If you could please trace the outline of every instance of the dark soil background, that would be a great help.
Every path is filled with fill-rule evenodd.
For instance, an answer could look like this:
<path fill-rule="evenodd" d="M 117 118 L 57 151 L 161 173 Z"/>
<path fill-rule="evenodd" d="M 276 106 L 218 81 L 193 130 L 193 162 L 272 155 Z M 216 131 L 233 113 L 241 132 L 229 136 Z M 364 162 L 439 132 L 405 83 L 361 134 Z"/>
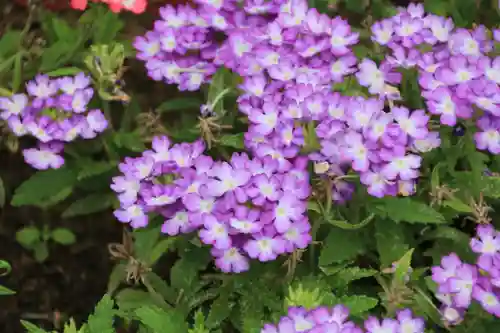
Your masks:
<path fill-rule="evenodd" d="M 95 214 L 80 218 L 62 220 L 56 212 L 48 218 L 51 228 L 62 226 L 70 229 L 76 234 L 77 242 L 71 246 L 63 246 L 51 243 L 49 258 L 43 263 L 36 262 L 32 254 L 16 242 L 15 233 L 24 226 L 33 225 L 41 226 L 43 217 L 40 209 L 27 207 L 15 208 L 8 204 L 14 189 L 32 174 L 34 170 L 25 164 L 20 154 L 13 154 L 0 147 L 0 176 L 5 184 L 7 195 L 7 205 L 0 212 L 0 258 L 9 262 L 12 266 L 12 272 L 8 275 L 0 278 L 0 284 L 16 291 L 16 295 L 0 297 L 0 333 L 18 333 L 25 332 L 19 323 L 20 319 L 28 320 L 47 329 L 53 329 L 70 317 L 74 318 L 79 322 L 84 321 L 106 290 L 109 275 L 113 265 L 107 249 L 108 244 L 121 242 L 123 226 L 114 219 L 111 212 Z M 139 102 L 147 109 L 175 96 L 176 92 L 160 83 L 154 83 L 148 80 L 140 64 L 132 62 L 125 78 L 129 90 L 143 95 Z M 0 0 L 0 36 L 8 20 L 16 21 L 21 27 L 26 16 L 25 8 L 14 4 L 14 0 Z M 139 19 L 133 17 L 126 23 L 131 37 L 142 34 L 152 25 L 152 16 Z M 405 6 L 411 1 L 403 0 L 394 1 L 398 6 Z"/>

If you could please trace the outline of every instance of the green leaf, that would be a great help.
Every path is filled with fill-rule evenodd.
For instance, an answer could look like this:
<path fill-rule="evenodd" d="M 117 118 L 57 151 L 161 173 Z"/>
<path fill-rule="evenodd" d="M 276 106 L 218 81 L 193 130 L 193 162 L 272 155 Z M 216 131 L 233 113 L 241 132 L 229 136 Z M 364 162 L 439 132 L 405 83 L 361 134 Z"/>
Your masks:
<path fill-rule="evenodd" d="M 95 193 L 87 196 L 81 199 L 75 201 L 62 213 L 62 217 L 65 218 L 86 215 L 102 211 L 112 207 L 114 202 L 116 198 L 114 194 L 110 193 Z"/>
<path fill-rule="evenodd" d="M 94 31 L 92 39 L 93 39 L 94 44 L 108 44 L 115 41 L 118 34 L 124 27 L 124 22 L 120 19 L 119 15 L 108 10 L 104 11 L 104 15 L 98 15 L 97 19 L 98 19 L 99 24 L 93 24 Z"/>
<path fill-rule="evenodd" d="M 323 247 L 319 259 L 319 265 L 324 266 L 334 263 L 338 263 L 355 258 L 356 256 L 364 251 L 364 240 L 358 232 L 345 230 L 337 228 L 332 228 L 327 237 L 323 242 Z"/>
<path fill-rule="evenodd" d="M 208 90 L 207 105 L 212 105 L 213 109 L 214 113 L 219 116 L 223 116 L 224 112 L 224 106 L 223 99 L 219 97 L 229 85 L 231 76 L 231 72 L 227 71 L 229 70 L 221 66 L 213 76 Z M 215 101 L 217 105 L 213 105 Z"/>
<path fill-rule="evenodd" d="M 456 198 L 451 198 L 443 201 L 442 204 L 445 207 L 449 207 L 459 212 L 466 213 L 472 213 L 473 209 L 468 205 L 461 201 L 460 199 Z"/>
<path fill-rule="evenodd" d="M 395 280 L 402 284 L 405 284 L 405 282 L 410 271 L 411 267 L 411 262 L 414 249 L 411 249 L 405 253 L 404 256 L 399 259 L 397 263 L 394 275 Z"/>
<path fill-rule="evenodd" d="M 51 238 L 56 242 L 63 245 L 70 245 L 75 243 L 76 241 L 76 237 L 74 233 L 70 230 L 66 228 L 56 228 L 51 231 Z"/>
<path fill-rule="evenodd" d="M 20 322 L 27 331 L 29 333 L 50 333 L 46 331 L 27 321 L 23 320 L 20 321 Z"/>
<path fill-rule="evenodd" d="M 135 311 L 135 309 L 148 304 L 154 305 L 151 295 L 147 292 L 142 290 L 138 290 L 127 288 L 128 289 L 123 289 L 118 292 L 116 296 L 116 302 L 118 306 L 121 311 Z"/>
<path fill-rule="evenodd" d="M 114 266 L 110 274 L 108 281 L 107 289 L 106 293 L 110 294 L 114 293 L 118 288 L 122 282 L 126 280 L 127 275 L 126 268 L 127 270 L 127 265 L 122 263 L 119 263 Z"/>
<path fill-rule="evenodd" d="M 41 238 L 41 233 L 39 229 L 34 226 L 28 226 L 30 227 L 25 227 L 20 230 L 16 232 L 16 239 L 23 247 L 27 248 L 31 248 L 35 243 L 40 242 Z"/>
<path fill-rule="evenodd" d="M 62 192 L 72 188 L 77 183 L 77 175 L 76 171 L 63 166 L 62 168 L 56 169 L 52 169 L 44 171 L 40 171 L 36 173 L 18 187 L 15 192 L 10 205 L 17 207 L 27 205 L 43 206 L 44 204 L 57 196 Z M 54 204 L 57 203 L 53 201 L 50 203 Z M 66 198 L 65 196 L 62 200 Z"/>
<path fill-rule="evenodd" d="M 353 296 L 344 296 L 339 299 L 339 304 L 343 304 L 345 306 L 350 309 L 350 314 L 354 316 L 360 315 L 368 311 L 378 305 L 378 299 L 362 295 L 355 295 Z"/>
<path fill-rule="evenodd" d="M 244 133 L 240 133 L 236 134 L 232 134 L 224 135 L 220 137 L 218 143 L 223 146 L 226 146 L 238 149 L 244 149 Z"/>
<path fill-rule="evenodd" d="M 181 290 L 189 290 L 194 283 L 194 282 L 198 280 L 198 269 L 196 265 L 188 260 L 182 258 L 173 265 L 170 273 L 171 281 L 171 285 L 175 288 Z"/>
<path fill-rule="evenodd" d="M 45 73 L 45 74 L 51 77 L 71 76 L 81 73 L 83 70 L 77 67 L 64 67 Z"/>
<path fill-rule="evenodd" d="M 83 160 L 79 162 L 78 167 L 79 167 L 77 179 L 79 180 L 83 180 L 91 177 L 100 175 L 112 170 L 118 165 L 114 162 L 104 161 Z"/>
<path fill-rule="evenodd" d="M 88 324 L 88 333 L 114 333 L 117 331 L 113 328 L 113 324 L 115 312 L 114 307 L 115 303 L 107 293 L 99 302 L 96 306 L 93 314 L 89 316 L 87 326 Z"/>
<path fill-rule="evenodd" d="M 13 92 L 17 92 L 20 87 L 22 79 L 23 69 L 23 54 L 24 53 L 18 52 L 15 58 L 14 65 L 14 70 L 11 87 Z"/>
<path fill-rule="evenodd" d="M 165 332 L 166 327 L 171 332 L 187 332 L 188 328 L 187 324 L 182 315 L 177 312 L 173 310 L 167 312 L 156 306 L 143 306 L 136 310 L 135 313 L 141 322 L 145 325 L 150 328 L 156 333 Z"/>
<path fill-rule="evenodd" d="M 49 250 L 46 242 L 37 242 L 39 243 L 35 243 L 32 247 L 32 249 L 34 253 L 34 257 L 37 262 L 42 263 L 49 257 Z"/>
<path fill-rule="evenodd" d="M 365 269 L 358 267 L 345 267 L 329 277 L 328 280 L 331 286 L 336 289 L 343 288 L 347 286 L 352 282 L 364 278 L 373 276 L 379 272 L 373 269 Z"/>
<path fill-rule="evenodd" d="M 229 293 L 222 293 L 211 305 L 209 314 L 207 318 L 206 323 L 207 327 L 213 329 L 217 327 L 226 319 L 230 316 L 233 307 L 233 303 L 229 299 Z"/>
<path fill-rule="evenodd" d="M 382 217 L 386 217 L 396 222 L 423 223 L 431 223 L 438 224 L 446 222 L 443 216 L 438 212 L 429 206 L 412 198 L 406 197 L 403 198 L 399 197 L 386 197 L 382 199 L 375 200 L 374 213 Z"/>
<path fill-rule="evenodd" d="M 16 294 L 16 292 L 10 289 L 0 285 L 0 296 L 5 296 L 12 295 Z"/>
<path fill-rule="evenodd" d="M 326 217 L 326 221 L 331 224 L 342 229 L 349 230 L 354 230 L 362 228 L 367 225 L 372 221 L 375 216 L 375 214 L 371 214 L 366 218 L 362 221 L 362 222 L 354 224 L 343 220 L 335 220 L 331 219 L 328 217 Z"/>
<path fill-rule="evenodd" d="M 128 133 L 122 132 L 124 133 L 115 133 L 113 140 L 117 147 L 127 149 L 133 152 L 143 152 L 146 148 L 142 140 L 140 133 L 136 132 L 126 132 Z"/>
<path fill-rule="evenodd" d="M 486 185 L 482 193 L 486 196 L 489 197 L 497 199 L 500 198 L 500 177 L 495 177 L 491 176 L 486 178 L 487 180 L 485 185 Z"/>
<path fill-rule="evenodd" d="M 2 35 L 0 41 L 0 59 L 7 57 L 17 52 L 19 48 L 20 44 L 21 36 L 21 30 L 15 30 L 7 29 Z"/>
<path fill-rule="evenodd" d="M 150 255 L 150 259 L 149 264 L 153 265 L 159 260 L 164 253 L 168 252 L 168 249 L 172 247 L 174 244 L 176 240 L 177 239 L 173 237 L 169 237 L 167 238 L 162 240 L 157 243 L 152 250 Z"/>
<path fill-rule="evenodd" d="M 161 104 L 156 109 L 157 112 L 161 113 L 173 111 L 186 110 L 195 109 L 199 109 L 203 102 L 195 98 L 179 97 L 181 98 L 176 98 L 166 101 Z"/>
<path fill-rule="evenodd" d="M 10 273 L 12 268 L 11 269 L 11 265 L 8 262 L 4 260 L 0 260 L 0 276 L 4 276 Z"/>
<path fill-rule="evenodd" d="M 377 249 L 379 256 L 381 267 L 391 267 L 392 263 L 399 259 L 408 251 L 409 247 L 405 238 L 403 227 L 403 225 L 396 223 L 390 220 L 377 220 L 375 224 L 375 237 Z"/>
<path fill-rule="evenodd" d="M 3 208 L 5 206 L 6 198 L 6 192 L 2 178 L 0 176 L 0 208 Z"/>
<path fill-rule="evenodd" d="M 44 49 L 41 58 L 40 72 L 44 72 L 51 71 L 57 69 L 65 60 L 68 56 L 74 54 L 75 50 L 75 44 L 67 41 L 61 40 Z"/>
<path fill-rule="evenodd" d="M 53 30 L 55 33 L 58 40 L 64 40 L 69 41 L 74 40 L 77 35 L 77 31 L 70 27 L 66 20 L 60 19 L 56 17 L 52 17 L 52 26 Z"/>
<path fill-rule="evenodd" d="M 448 16 L 450 8 L 451 2 L 448 0 L 425 0 L 424 3 L 424 7 L 426 12 L 428 12 L 441 16 Z"/>

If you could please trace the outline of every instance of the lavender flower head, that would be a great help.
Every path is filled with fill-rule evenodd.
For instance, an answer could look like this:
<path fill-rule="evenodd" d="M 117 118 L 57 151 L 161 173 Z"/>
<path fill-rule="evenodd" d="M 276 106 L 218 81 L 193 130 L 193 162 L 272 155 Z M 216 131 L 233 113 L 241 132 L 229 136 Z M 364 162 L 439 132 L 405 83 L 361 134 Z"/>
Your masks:
<path fill-rule="evenodd" d="M 191 144 L 184 143 L 172 145 L 167 137 L 154 137 L 151 150 L 145 151 L 139 158 L 127 158 L 119 167 L 123 174 L 113 179 L 112 189 L 117 193 L 121 206 L 115 213 L 116 218 L 123 223 L 128 223 L 134 228 L 142 228 L 149 224 L 148 214 L 154 212 L 164 217 L 162 232 L 172 236 L 197 231 L 200 239 L 204 244 L 211 246 L 216 265 L 224 272 L 241 272 L 249 269 L 249 258 L 265 261 L 274 260 L 279 255 L 307 247 L 311 240 L 310 229 L 306 213 L 306 200 L 310 193 L 306 165 L 299 158 L 286 169 L 279 169 L 279 163 L 270 157 L 250 159 L 246 154 L 236 154 L 227 162 L 218 162 L 203 154 L 205 147 L 201 140 Z"/>
<path fill-rule="evenodd" d="M 28 82 L 26 86 L 27 93 L 0 98 L 0 118 L 6 121 L 13 133 L 18 136 L 30 135 L 38 140 L 38 147 L 24 150 L 23 154 L 27 163 L 38 169 L 58 168 L 65 163 L 61 155 L 65 144 L 79 138 L 92 139 L 107 128 L 108 122 L 101 111 L 96 109 L 88 109 L 88 104 L 92 98 L 94 91 L 90 86 L 90 78 L 83 73 L 71 77 L 62 77 L 54 79 L 44 75 L 37 75 L 34 80 Z"/>
<path fill-rule="evenodd" d="M 349 309 L 342 305 L 337 305 L 331 308 L 321 306 L 310 310 L 300 307 L 290 307 L 286 316 L 282 317 L 277 324 L 265 324 L 260 333 L 299 333 L 303 332 L 312 333 L 332 332 L 337 333 L 345 332 L 365 333 L 398 333 L 403 332 L 420 333 L 424 333 L 424 323 L 423 319 L 413 317 L 411 311 L 407 309 L 398 312 L 397 319 L 384 318 L 382 321 L 375 317 L 369 317 L 364 323 L 364 329 L 357 326 L 354 322 L 349 320 Z"/>

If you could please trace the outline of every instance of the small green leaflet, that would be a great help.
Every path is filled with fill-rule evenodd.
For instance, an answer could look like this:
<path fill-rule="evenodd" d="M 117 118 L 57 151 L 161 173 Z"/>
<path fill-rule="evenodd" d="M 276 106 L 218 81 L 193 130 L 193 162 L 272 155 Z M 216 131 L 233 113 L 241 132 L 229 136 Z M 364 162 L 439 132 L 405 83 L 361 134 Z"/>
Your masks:
<path fill-rule="evenodd" d="M 408 251 L 409 247 L 405 238 L 404 229 L 404 225 L 387 219 L 376 220 L 375 227 L 375 237 L 377 250 L 379 254 L 380 265 L 384 268 L 391 267 L 392 263 L 399 259 Z"/>
<path fill-rule="evenodd" d="M 64 200 L 66 196 L 57 197 L 65 191 L 71 190 L 77 181 L 77 172 L 67 167 L 63 167 L 58 169 L 52 169 L 44 171 L 40 171 L 36 173 L 18 187 L 15 192 L 10 204 L 17 207 L 27 205 L 43 206 L 48 200 L 54 205 L 59 200 L 53 201 L 54 198 Z"/>
<path fill-rule="evenodd" d="M 188 328 L 187 324 L 182 315 L 178 313 L 174 310 L 167 312 L 156 306 L 148 305 L 150 306 L 143 306 L 136 310 L 135 312 L 140 321 L 145 325 L 150 328 L 156 333 L 163 333 L 168 327 L 168 332 L 187 332 Z"/>
<path fill-rule="evenodd" d="M 345 230 L 338 228 L 332 228 L 323 243 L 324 245 L 319 258 L 319 265 L 324 266 L 334 263 L 339 263 L 343 261 L 353 259 L 359 254 L 364 251 L 365 242 L 359 232 Z"/>
<path fill-rule="evenodd" d="M 75 201 L 62 213 L 62 217 L 65 218 L 86 215 L 102 211 L 112 207 L 114 202 L 116 199 L 115 195 L 111 193 L 95 193 L 87 196 L 81 199 Z"/>
<path fill-rule="evenodd" d="M 229 134 L 221 136 L 218 140 L 218 143 L 223 146 L 226 146 L 238 149 L 244 149 L 244 133 L 240 133 L 236 134 Z"/>
<path fill-rule="evenodd" d="M 114 307 L 114 302 L 108 294 L 105 294 L 103 298 L 99 302 L 96 306 L 93 314 L 89 316 L 88 321 L 88 333 L 117 333 L 113 326 L 115 312 Z"/>
<path fill-rule="evenodd" d="M 196 98 L 175 98 L 164 102 L 159 106 L 155 109 L 158 113 L 162 113 L 166 112 L 184 110 L 195 109 L 199 109 L 203 102 Z"/>
<path fill-rule="evenodd" d="M 442 215 L 431 207 L 414 199 L 407 197 L 384 197 L 386 198 L 373 200 L 373 212 L 382 217 L 386 217 L 396 222 L 423 223 L 440 224 L 446 222 Z"/>
<path fill-rule="evenodd" d="M 338 303 L 345 306 L 350 309 L 350 314 L 355 316 L 360 315 L 377 306 L 378 300 L 374 298 L 362 295 L 355 295 L 353 296 L 344 296 L 339 298 Z"/>
<path fill-rule="evenodd" d="M 76 241 L 76 237 L 74 233 L 70 230 L 65 228 L 57 228 L 51 231 L 51 238 L 56 242 L 62 245 L 70 245 L 75 243 Z"/>

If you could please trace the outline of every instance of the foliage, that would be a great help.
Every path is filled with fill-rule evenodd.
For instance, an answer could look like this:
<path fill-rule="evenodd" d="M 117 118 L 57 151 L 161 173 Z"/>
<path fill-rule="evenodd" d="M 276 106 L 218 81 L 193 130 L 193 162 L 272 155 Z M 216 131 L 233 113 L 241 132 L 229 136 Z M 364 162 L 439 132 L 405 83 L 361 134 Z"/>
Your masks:
<path fill-rule="evenodd" d="M 500 156 L 476 146 L 477 134 L 482 132 L 475 118 L 462 119 L 453 127 L 441 125 L 437 115 L 427 112 L 431 118 L 429 125 L 440 137 L 440 146 L 419 155 L 422 159 L 417 180 L 411 179 L 412 190 L 401 190 L 408 180 L 394 177 L 383 184 L 395 191 L 375 195 L 365 179 L 362 168 L 349 163 L 347 171 L 333 168 L 330 161 L 320 160 L 329 148 L 325 143 L 326 130 L 313 115 L 305 121 L 296 119 L 287 124 L 302 135 L 303 145 L 295 150 L 303 156 L 315 156 L 304 169 L 312 190 L 288 207 L 283 214 L 307 204 L 307 212 L 299 218 L 307 222 L 311 239 L 273 260 L 252 260 L 247 270 L 224 272 L 217 260 L 226 260 L 226 254 L 218 256 L 217 240 L 205 241 L 201 234 L 208 229 L 208 218 L 185 202 L 195 190 L 191 188 L 169 204 L 185 206 L 198 220 L 192 228 L 170 233 L 164 229 L 175 213 L 166 210 L 150 208 L 145 224 L 138 214 L 128 218 L 121 244 L 110 244 L 110 255 L 117 261 L 109 278 L 107 292 L 83 325 L 70 318 L 63 328 L 64 333 L 111 333 L 123 328 L 145 333 L 178 332 L 201 333 L 260 332 L 266 323 L 277 323 L 290 307 L 314 308 L 342 304 L 348 308 L 354 321 L 360 322 L 372 315 L 391 317 L 408 308 L 435 327 L 453 332 L 492 332 L 499 328 L 492 315 L 472 307 L 459 326 L 446 321 L 431 277 L 431 269 L 450 253 L 457 253 L 464 262 L 475 263 L 477 256 L 469 245 L 477 224 L 500 227 L 497 209 L 500 196 Z M 182 169 L 181 164 L 188 163 L 183 157 L 161 167 L 172 171 L 173 178 L 153 178 L 153 166 L 144 177 L 140 167 L 124 171 L 130 165 L 127 158 L 161 159 L 161 144 L 154 140 L 160 135 L 169 135 L 168 146 L 190 143 L 190 149 L 200 142 L 207 160 L 237 168 L 239 154 L 249 151 L 253 162 L 260 160 L 263 177 L 274 162 L 286 165 L 287 160 L 266 145 L 268 159 L 258 156 L 262 150 L 251 151 L 250 144 L 271 143 L 265 135 L 253 142 L 247 136 L 255 126 L 249 113 L 258 111 L 251 99 L 242 98 L 246 83 L 230 65 L 204 71 L 200 93 L 185 92 L 152 105 L 158 96 L 144 96 L 123 84 L 128 63 L 137 53 L 124 30 L 130 22 L 100 4 L 93 4 L 74 22 L 42 9 L 31 13 L 25 30 L 7 30 L 0 39 L 0 96 L 23 93 L 24 85 L 41 72 L 52 78 L 72 77 L 82 72 L 89 76 L 95 93 L 89 101 L 88 109 L 101 109 L 107 123 L 106 131 L 84 140 L 68 140 L 57 154 L 64 154 L 64 166 L 34 172 L 16 187 L 2 174 L 0 178 L 0 209 L 30 207 L 39 212 L 40 219 L 20 226 L 15 236 L 17 242 L 42 263 L 57 246 L 71 246 L 79 241 L 71 226 L 78 218 L 89 217 L 96 223 L 109 223 L 100 219 L 114 211 L 116 219 L 124 211 L 123 202 L 129 200 L 135 203 L 145 184 L 172 186 L 198 173 L 196 167 Z M 377 66 L 389 53 L 389 49 L 372 41 L 370 26 L 380 19 L 394 16 L 398 11 L 388 0 L 311 0 L 308 4 L 323 13 L 348 17 L 360 41 L 352 50 L 357 59 L 373 59 Z M 452 18 L 456 26 L 471 29 L 480 23 L 488 27 L 487 36 L 498 26 L 500 10 L 485 1 L 433 0 L 423 2 L 427 12 Z M 401 93 L 402 100 L 381 100 L 391 108 L 396 104 L 414 109 L 428 109 L 416 70 L 406 68 L 396 71 L 403 76 L 399 89 L 384 83 L 384 93 Z M 257 207 L 265 211 L 259 237 L 267 235 L 276 199 L 270 205 L 258 204 L 259 196 L 226 190 L 233 193 L 217 203 L 217 208 L 228 204 L 232 210 Z M 352 75 L 331 86 L 344 96 L 366 97 L 375 94 Z M 15 155 L 25 142 L 8 131 L 5 118 L 1 125 L 1 143 Z M 40 20 L 45 44 L 30 44 L 28 30 L 33 15 Z M 273 179 L 275 186 L 284 186 L 281 195 L 300 195 L 300 190 L 281 174 Z M 212 186 L 223 184 L 224 169 L 211 166 L 206 174 L 219 179 L 198 191 L 217 191 Z M 27 332 L 44 333 L 35 323 L 20 321 Z M 12 272 L 9 263 L 0 259 L 0 277 Z M 294 160 L 283 174 L 304 173 Z M 247 240 L 251 235 L 232 228 L 234 239 Z M 115 190 L 120 181 L 137 181 L 125 189 Z M 0 285 L 0 295 L 11 295 L 15 292 Z M 491 56 L 498 56 L 500 48 L 498 39 Z M 154 198 L 156 189 L 152 186 L 144 191 Z M 500 92 L 496 92 L 496 109 L 500 108 Z M 457 134 L 457 127 L 463 123 L 465 133 Z M 133 173 L 142 175 L 139 180 L 127 176 Z M 279 125 L 274 124 L 269 131 L 278 131 Z M 500 147 L 500 127 L 496 143 Z"/>

